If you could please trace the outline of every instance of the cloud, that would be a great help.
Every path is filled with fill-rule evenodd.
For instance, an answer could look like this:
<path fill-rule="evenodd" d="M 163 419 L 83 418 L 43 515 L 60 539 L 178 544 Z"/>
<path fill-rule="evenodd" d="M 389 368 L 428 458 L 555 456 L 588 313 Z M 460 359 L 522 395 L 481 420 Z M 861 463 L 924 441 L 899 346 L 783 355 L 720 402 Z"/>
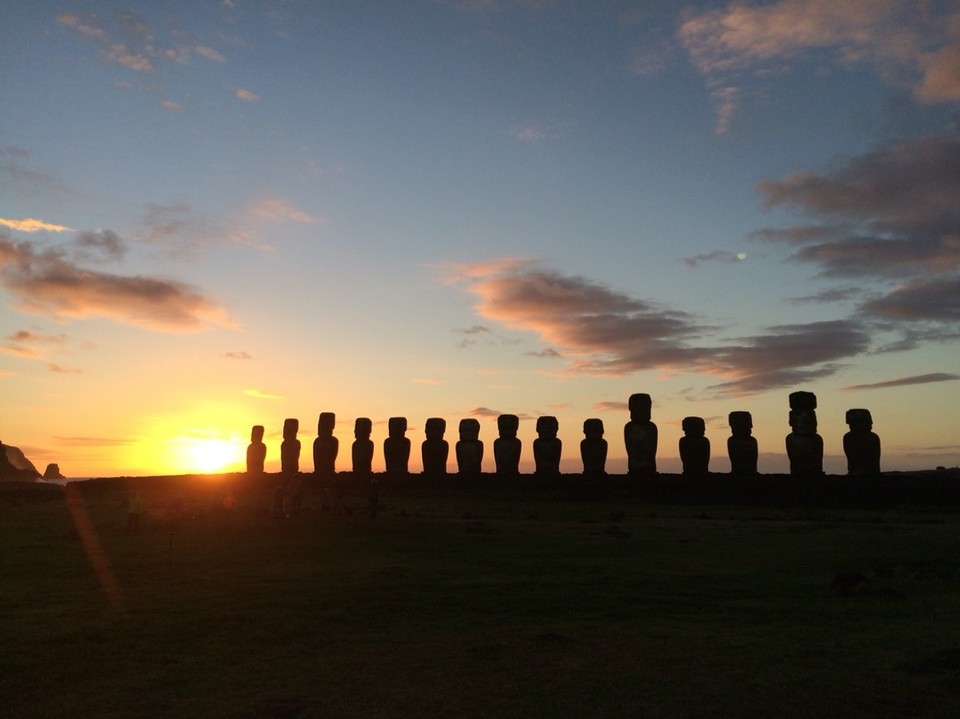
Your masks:
<path fill-rule="evenodd" d="M 128 438 L 109 438 L 87 437 L 53 437 L 57 443 L 65 446 L 80 447 L 112 447 L 127 446 L 137 441 L 136 439 Z"/>
<path fill-rule="evenodd" d="M 308 224 L 318 222 L 317 218 L 296 208 L 291 201 L 278 197 L 265 197 L 252 204 L 249 211 L 255 218 L 276 222 L 293 222 Z"/>
<path fill-rule="evenodd" d="M 783 0 L 767 3 L 736 1 L 716 9 L 687 11 L 678 31 L 678 38 L 696 69 L 708 78 L 708 86 L 714 87 L 714 100 L 718 108 L 718 132 L 728 124 L 735 107 L 726 91 L 731 88 L 736 96 L 737 83 L 730 79 L 748 75 L 777 74 L 785 63 L 815 56 L 822 61 L 824 57 L 838 64 L 869 63 L 876 65 L 885 79 L 912 84 L 916 98 L 928 102 L 955 101 L 960 99 L 960 12 L 955 3 L 925 3 L 922 8 L 907 0 Z"/>
<path fill-rule="evenodd" d="M 52 175 L 33 169 L 27 165 L 30 153 L 22 148 L 14 146 L 7 146 L 0 149 L 0 187 L 9 187 L 22 196 L 52 195 L 61 196 L 68 194 L 68 189 L 62 181 Z"/>
<path fill-rule="evenodd" d="M 81 267 L 69 260 L 62 249 L 39 249 L 31 242 L 14 243 L 0 235 L 0 285 L 20 298 L 19 310 L 58 317 L 78 317 L 99 316 L 150 329 L 171 332 L 194 332 L 206 329 L 211 325 L 234 326 L 223 309 L 191 286 L 172 280 L 143 276 L 127 276 L 100 272 Z"/>
<path fill-rule="evenodd" d="M 785 242 L 797 248 L 790 259 L 818 266 L 820 276 L 898 282 L 884 297 L 867 301 L 861 308 L 866 314 L 890 320 L 926 320 L 948 322 L 957 317 L 958 303 L 956 296 L 960 264 L 960 139 L 943 137 L 925 137 L 835 161 L 827 170 L 795 173 L 783 179 L 762 181 L 758 186 L 767 207 L 785 206 L 794 208 L 811 217 L 812 223 L 789 228 L 761 230 L 754 236 L 769 242 Z"/>
<path fill-rule="evenodd" d="M 849 301 L 858 299 L 862 297 L 864 293 L 862 289 L 855 287 L 840 287 L 824 290 L 815 294 L 794 298 L 789 301 L 800 304 L 809 303 L 828 303 Z"/>
<path fill-rule="evenodd" d="M 181 112 L 182 108 L 178 102 L 170 100 L 164 100 L 161 104 L 164 108 L 169 110 L 173 112 Z"/>
<path fill-rule="evenodd" d="M 531 351 L 523 353 L 527 356 L 542 358 L 561 358 L 564 356 L 554 348 L 546 348 L 540 351 Z"/>
<path fill-rule="evenodd" d="M 495 418 L 503 414 L 502 412 L 481 406 L 468 411 L 466 416 L 478 418 Z"/>
<path fill-rule="evenodd" d="M 683 258 L 683 262 L 690 267 L 695 267 L 699 264 L 706 262 L 712 262 L 726 264 L 731 264 L 740 262 L 745 260 L 747 256 L 745 252 L 735 253 L 724 250 L 713 251 L 713 252 L 694 255 L 689 257 Z"/>
<path fill-rule="evenodd" d="M 592 409 L 598 412 L 628 412 L 629 408 L 627 402 L 603 401 L 594 403 Z"/>
<path fill-rule="evenodd" d="M 110 230 L 97 230 L 79 233 L 74 239 L 74 243 L 79 249 L 78 257 L 84 260 L 105 261 L 121 261 L 126 255 L 127 249 L 126 242 L 116 233 Z"/>
<path fill-rule="evenodd" d="M 191 257 L 211 245 L 236 244 L 247 244 L 250 240 L 250 233 L 234 223 L 208 218 L 186 202 L 175 202 L 168 205 L 149 203 L 139 221 L 145 231 L 141 238 L 145 242 L 165 246 L 174 257 Z"/>
<path fill-rule="evenodd" d="M 244 351 L 231 351 L 224 354 L 226 358 L 239 360 L 248 361 L 253 359 L 252 355 Z"/>
<path fill-rule="evenodd" d="M 846 391 L 854 391 L 904 386 L 960 380 L 960 375 L 956 374 L 942 373 L 930 373 L 921 375 L 909 376 L 881 382 L 848 386 L 842 389 Z"/>
<path fill-rule="evenodd" d="M 642 370 L 683 371 L 727 378 L 726 382 L 712 386 L 712 391 L 722 393 L 747 393 L 793 385 L 833 374 L 844 366 L 843 360 L 865 353 L 870 347 L 871 338 L 868 326 L 856 319 L 772 326 L 762 333 L 721 342 L 712 339 L 718 328 L 700 323 L 692 315 L 614 291 L 581 277 L 567 276 L 539 267 L 531 262 L 494 262 L 460 268 L 461 283 L 477 298 L 476 311 L 483 318 L 516 330 L 531 332 L 567 359 L 569 373 L 621 376 Z"/>
<path fill-rule="evenodd" d="M 51 346 L 61 346 L 67 342 L 67 336 L 63 333 L 54 335 L 41 333 L 28 330 L 19 330 L 6 337 L 7 343 L 0 346 L 0 350 L 11 355 L 34 360 L 43 360 L 47 353 L 46 350 Z"/>
<path fill-rule="evenodd" d="M 68 367 L 64 367 L 58 364 L 50 363 L 48 366 L 48 370 L 55 373 L 62 374 L 82 374 L 83 370 L 75 368 Z"/>
<path fill-rule="evenodd" d="M 206 46 L 198 46 L 193 46 L 193 51 L 197 54 L 211 61 L 219 63 L 223 63 L 227 60 L 222 54 L 213 48 Z"/>
<path fill-rule="evenodd" d="M 286 398 L 281 395 L 274 394 L 263 392 L 259 390 L 250 388 L 252 389 L 245 389 L 244 394 L 248 396 L 260 399 L 278 400 Z"/>
<path fill-rule="evenodd" d="M 260 96 L 253 92 L 244 88 L 238 88 L 234 94 L 237 98 L 246 102 L 255 103 L 261 100 Z"/>
<path fill-rule="evenodd" d="M 27 218 L 19 220 L 0 218 L 0 226 L 4 226 L 21 232 L 32 233 L 40 231 L 57 232 L 66 232 L 73 230 L 65 226 L 50 223 L 34 218 Z"/>

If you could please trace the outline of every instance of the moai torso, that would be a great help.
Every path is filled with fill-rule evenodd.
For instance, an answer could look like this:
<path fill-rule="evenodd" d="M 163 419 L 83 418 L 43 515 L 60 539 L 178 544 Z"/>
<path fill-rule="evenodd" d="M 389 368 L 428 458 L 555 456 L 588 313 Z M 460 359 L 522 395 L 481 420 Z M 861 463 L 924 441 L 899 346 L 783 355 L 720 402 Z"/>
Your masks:
<path fill-rule="evenodd" d="M 499 436 L 494 442 L 493 448 L 497 474 L 506 475 L 514 475 L 519 474 L 519 463 L 521 454 L 522 444 L 517 435 L 519 424 L 519 419 L 516 415 L 507 414 L 498 416 L 498 424 Z"/>
<path fill-rule="evenodd" d="M 455 450 L 459 474 L 480 474 L 484 449 L 483 442 L 479 440 L 480 424 L 478 420 L 470 418 L 460 420 L 459 430 L 460 439 L 456 444 Z"/>
<path fill-rule="evenodd" d="M 421 446 L 423 473 L 443 475 L 447 474 L 447 463 L 449 452 L 448 442 L 443 439 L 447 423 L 441 418 L 429 418 L 426 422 L 425 429 L 426 439 Z"/>
<path fill-rule="evenodd" d="M 251 441 L 246 451 L 246 470 L 249 475 L 262 475 L 264 471 L 266 452 L 267 448 L 263 442 L 264 430 L 263 426 L 257 425 L 252 427 L 251 434 Z"/>
<path fill-rule="evenodd" d="M 793 431 L 785 438 L 786 449 L 790 464 L 790 472 L 792 476 L 810 477 L 823 475 L 823 440 L 817 432 L 816 396 L 809 392 L 795 392 L 790 395 L 790 415 L 789 420 Z"/>
<path fill-rule="evenodd" d="M 869 410 L 863 409 L 849 409 L 846 414 L 846 422 L 851 429 L 843 437 L 843 446 L 848 465 L 848 475 L 880 475 L 880 466 L 881 446 L 879 437 L 872 431 L 872 417 Z"/>
<path fill-rule="evenodd" d="M 335 423 L 335 413 L 325 412 L 319 415 L 318 426 L 318 436 L 314 441 L 313 448 L 314 470 L 317 475 L 323 477 L 331 477 L 335 475 L 335 465 L 339 447 L 339 440 L 333 434 Z"/>
<path fill-rule="evenodd" d="M 301 448 L 301 443 L 296 437 L 299 427 L 298 419 L 287 419 L 284 421 L 283 434 L 283 440 L 281 446 L 281 472 L 285 475 L 292 475 L 299 472 L 299 460 Z"/>
<path fill-rule="evenodd" d="M 699 417 L 686 417 L 682 422 L 682 427 L 685 434 L 679 441 L 679 451 L 682 464 L 682 473 L 686 475 L 707 475 L 710 456 L 710 442 L 705 436 L 705 421 Z"/>
<path fill-rule="evenodd" d="M 372 423 L 370 418 L 356 418 L 354 431 L 355 439 L 352 445 L 352 470 L 355 475 L 367 475 L 372 474 L 372 461 L 374 450 L 374 445 L 370 438 L 372 430 Z"/>
<path fill-rule="evenodd" d="M 540 416 L 537 421 L 538 438 L 533 441 L 533 448 L 535 463 L 535 473 L 543 475 L 560 475 L 560 462 L 562 450 L 562 442 L 557 436 L 559 427 L 557 418 L 552 416 Z"/>
<path fill-rule="evenodd" d="M 604 430 L 602 419 L 592 418 L 584 421 L 583 430 L 585 437 L 580 444 L 580 449 L 583 466 L 583 474 L 587 476 L 601 476 L 605 474 L 605 463 L 607 458 L 608 442 L 603 438 Z"/>
<path fill-rule="evenodd" d="M 388 421 L 388 436 L 384 443 L 384 456 L 387 474 L 407 474 L 411 446 L 410 439 L 405 436 L 407 421 L 405 417 L 391 417 Z"/>
<path fill-rule="evenodd" d="M 726 442 L 731 466 L 731 474 L 741 476 L 748 476 L 757 474 L 758 460 L 758 447 L 757 440 L 752 435 L 752 417 L 750 413 L 745 411 L 735 411 L 728 414 L 728 422 L 731 429 L 731 435 Z"/>
<path fill-rule="evenodd" d="M 629 400 L 629 405 L 631 420 L 624 426 L 624 438 L 628 459 L 628 474 L 636 476 L 653 475 L 657 473 L 656 462 L 656 456 L 658 440 L 658 430 L 655 424 L 650 420 L 652 402 L 649 394 L 633 394 Z"/>

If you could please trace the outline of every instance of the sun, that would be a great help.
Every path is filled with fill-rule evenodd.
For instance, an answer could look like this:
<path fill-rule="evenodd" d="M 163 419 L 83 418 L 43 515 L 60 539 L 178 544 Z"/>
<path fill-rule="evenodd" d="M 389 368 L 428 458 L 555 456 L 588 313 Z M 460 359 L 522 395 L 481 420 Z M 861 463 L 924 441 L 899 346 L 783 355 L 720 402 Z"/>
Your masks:
<path fill-rule="evenodd" d="M 181 451 L 180 463 L 185 471 L 200 473 L 213 473 L 225 471 L 232 465 L 238 464 L 242 451 L 235 440 L 215 438 L 197 438 L 183 438 L 178 444 Z"/>

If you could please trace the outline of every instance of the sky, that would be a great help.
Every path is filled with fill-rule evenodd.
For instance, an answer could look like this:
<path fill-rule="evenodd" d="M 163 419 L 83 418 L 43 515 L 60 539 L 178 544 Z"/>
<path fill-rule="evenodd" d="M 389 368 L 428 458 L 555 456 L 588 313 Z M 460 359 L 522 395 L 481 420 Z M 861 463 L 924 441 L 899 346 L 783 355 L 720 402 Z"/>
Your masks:
<path fill-rule="evenodd" d="M 320 411 L 337 413 L 338 470 L 349 470 L 354 418 L 371 417 L 378 469 L 389 416 L 407 416 L 415 473 L 427 417 L 444 417 L 452 449 L 460 418 L 478 417 L 490 472 L 498 414 L 519 415 L 523 471 L 532 471 L 536 417 L 558 417 L 565 472 L 579 472 L 583 420 L 602 418 L 609 444 L 608 472 L 625 472 L 623 429 L 632 392 L 652 395 L 661 471 L 679 471 L 677 444 L 686 415 L 705 418 L 714 471 L 727 471 L 728 412 L 751 411 L 762 473 L 787 471 L 788 395 L 797 389 L 815 393 L 828 473 L 846 472 L 842 443 L 847 408 L 871 409 L 886 471 L 960 465 L 960 0 L 792 0 L 717 2 L 658 0 L 419 0 L 122 2 L 34 0 L 0 7 L 0 439 L 21 449 L 40 468 L 54 461 L 68 477 L 241 471 L 252 424 L 266 426 L 267 471 L 277 471 L 283 419 L 298 418 L 306 472 Z"/>

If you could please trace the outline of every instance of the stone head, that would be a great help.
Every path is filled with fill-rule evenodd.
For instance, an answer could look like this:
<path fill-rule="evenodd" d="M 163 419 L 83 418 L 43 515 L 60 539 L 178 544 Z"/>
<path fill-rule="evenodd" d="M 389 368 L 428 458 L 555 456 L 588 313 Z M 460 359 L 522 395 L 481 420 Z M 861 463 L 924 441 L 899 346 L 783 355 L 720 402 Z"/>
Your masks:
<path fill-rule="evenodd" d="M 682 429 L 687 436 L 705 436 L 705 422 L 703 418 L 694 416 L 684 417 L 682 421 Z"/>
<path fill-rule="evenodd" d="M 391 417 L 388 421 L 388 433 L 390 437 L 403 437 L 407 429 L 407 419 L 404 417 Z"/>
<path fill-rule="evenodd" d="M 598 418 L 591 418 L 584 421 L 583 426 L 583 430 L 585 437 L 593 439 L 599 439 L 603 437 L 604 431 L 603 421 Z"/>
<path fill-rule="evenodd" d="M 744 411 L 734 411 L 729 413 L 728 418 L 728 423 L 731 429 L 732 435 L 743 436 L 748 436 L 752 434 L 752 417 L 750 412 Z"/>
<path fill-rule="evenodd" d="M 254 425 L 251 430 L 251 443 L 262 443 L 264 434 L 264 427 L 260 425 Z"/>
<path fill-rule="evenodd" d="M 427 418 L 425 425 L 425 432 L 427 439 L 434 440 L 442 440 L 446 429 L 446 419 L 433 417 L 435 418 Z"/>
<path fill-rule="evenodd" d="M 645 393 L 637 393 L 630 396 L 628 403 L 631 420 L 634 421 L 645 422 L 650 421 L 651 413 L 652 400 L 650 395 Z"/>
<path fill-rule="evenodd" d="M 459 426 L 459 434 L 461 440 L 476 440 L 479 438 L 480 428 L 479 420 L 472 418 L 465 418 L 460 421 Z"/>
<path fill-rule="evenodd" d="M 370 437 L 372 430 L 372 422 L 370 418 L 363 417 L 355 418 L 354 434 L 356 439 L 367 439 Z"/>
<path fill-rule="evenodd" d="M 323 412 L 319 415 L 318 424 L 318 436 L 329 436 L 333 433 L 335 425 L 335 413 L 329 412 Z"/>
<path fill-rule="evenodd" d="M 503 414 L 498 416 L 497 423 L 500 436 L 506 438 L 514 438 L 517 434 L 519 426 L 519 419 L 517 415 L 509 414 Z"/>
<path fill-rule="evenodd" d="M 284 420 L 283 431 L 283 439 L 295 439 L 299 428 L 299 421 L 295 418 L 289 418 Z"/>
<path fill-rule="evenodd" d="M 873 426 L 872 417 L 870 411 L 866 409 L 849 409 L 846 413 L 845 417 L 846 425 L 847 423 L 852 431 L 871 431 Z"/>
<path fill-rule="evenodd" d="M 539 437 L 547 439 L 556 438 L 559 430 L 559 424 L 557 418 L 554 416 L 542 416 L 537 419 L 536 430 Z"/>
<path fill-rule="evenodd" d="M 817 421 L 816 412 L 812 410 L 795 409 L 790 411 L 789 422 L 793 430 L 797 434 L 815 434 L 817 430 Z"/>

